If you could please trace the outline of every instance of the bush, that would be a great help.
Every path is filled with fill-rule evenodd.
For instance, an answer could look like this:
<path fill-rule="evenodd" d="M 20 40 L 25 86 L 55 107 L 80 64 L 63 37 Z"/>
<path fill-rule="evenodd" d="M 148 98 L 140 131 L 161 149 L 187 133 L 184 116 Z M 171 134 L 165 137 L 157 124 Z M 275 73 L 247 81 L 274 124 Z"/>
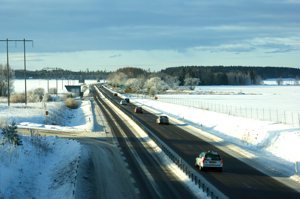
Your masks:
<path fill-rule="evenodd" d="M 35 93 L 33 94 L 38 96 L 40 101 L 43 99 L 44 93 L 44 89 L 42 88 L 36 88 L 33 93 Z"/>
<path fill-rule="evenodd" d="M 43 99 L 44 93 L 44 89 L 42 88 L 36 88 L 38 89 L 30 90 L 27 93 L 27 102 L 41 102 Z M 10 102 L 15 103 L 25 103 L 25 93 L 18 93 L 20 94 L 15 94 L 11 95 L 11 97 Z M 47 101 L 51 101 L 51 97 L 49 95 Z"/>
<path fill-rule="evenodd" d="M 74 98 L 67 98 L 66 101 L 66 106 L 71 109 L 76 109 L 80 106 L 79 105 Z"/>
<path fill-rule="evenodd" d="M 24 103 L 25 101 L 25 94 L 23 93 L 21 94 L 15 94 L 11 95 L 10 100 L 11 103 Z"/>

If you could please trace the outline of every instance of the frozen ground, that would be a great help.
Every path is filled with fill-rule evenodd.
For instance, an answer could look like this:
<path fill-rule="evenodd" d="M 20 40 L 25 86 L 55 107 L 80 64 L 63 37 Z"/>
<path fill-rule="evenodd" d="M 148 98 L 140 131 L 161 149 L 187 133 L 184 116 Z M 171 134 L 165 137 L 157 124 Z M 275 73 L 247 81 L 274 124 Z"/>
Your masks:
<path fill-rule="evenodd" d="M 0 198 L 74 198 L 73 194 L 75 183 L 76 170 L 80 159 L 81 147 L 77 141 L 50 136 L 46 137 L 40 136 L 35 131 L 31 131 L 34 136 L 21 136 L 23 146 L 13 147 L 10 145 L 0 145 Z M 95 136 L 95 132 L 92 132 L 93 124 L 89 119 L 93 116 L 90 109 L 91 107 L 90 101 L 83 101 L 79 109 L 73 110 L 65 108 L 64 102 L 51 102 L 47 103 L 47 108 L 42 107 L 42 103 L 29 103 L 26 107 L 22 104 L 13 104 L 8 108 L 6 102 L 0 102 L 0 120 L 2 125 L 6 122 L 10 124 L 13 120 L 17 123 L 18 127 L 29 127 L 35 129 L 48 129 L 54 131 L 64 131 L 73 132 L 83 136 Z M 49 116 L 45 115 L 45 110 L 49 110 Z M 102 136 L 103 132 L 98 132 L 99 136 Z"/>
<path fill-rule="evenodd" d="M 295 163 L 300 161 L 300 129 L 278 123 L 237 117 L 230 115 L 207 111 L 195 108 L 154 101 L 136 97 L 130 99 L 143 106 L 160 111 L 163 113 L 180 120 L 184 119 L 185 122 L 191 125 L 204 130 L 222 139 L 229 144 L 233 144 L 247 151 L 257 159 L 266 157 L 266 160 L 271 160 L 264 163 L 271 169 L 288 176 L 295 181 L 299 181 L 299 175 L 295 170 Z M 31 140 L 23 138 L 23 146 L 16 149 L 7 146 L 0 149 L 0 197 L 9 198 L 30 198 L 35 195 L 37 199 L 43 196 L 50 195 L 59 198 L 73 198 L 73 190 L 75 175 L 70 170 L 70 176 L 65 182 L 55 180 L 59 178 L 59 173 L 66 172 L 62 170 L 69 164 L 74 168 L 81 152 L 80 144 L 75 141 L 62 139 L 55 137 L 36 138 L 48 146 L 47 150 L 42 149 L 36 150 L 36 144 Z M 46 119 L 45 110 L 41 103 L 28 103 L 27 107 L 22 104 L 11 104 L 11 107 L 7 107 L 7 103 L 3 98 L 0 102 L 0 122 L 6 121 L 10 122 L 14 119 L 18 126 L 57 130 L 70 131 L 79 135 L 93 137 L 97 133 L 97 137 L 105 136 L 104 132 L 93 132 L 93 120 L 88 119 L 93 117 L 90 109 L 91 105 L 90 100 L 83 101 L 79 109 L 71 111 L 64 111 L 66 115 L 62 115 L 58 118 Z M 50 113 L 58 113 L 64 110 L 63 102 L 48 102 L 47 109 Z M 257 87 L 256 93 L 263 93 L 261 87 Z M 219 86 L 219 89 L 227 90 L 232 88 Z M 58 125 L 51 125 L 60 120 L 62 123 Z M 296 90 L 293 97 L 298 97 L 300 97 Z M 189 182 L 182 176 L 183 181 Z M 293 88 L 287 85 L 286 89 Z M 189 98 L 192 95 L 184 95 Z M 223 95 L 218 97 L 222 100 Z M 298 108 L 297 103 L 294 109 Z M 39 183 L 42 179 L 44 183 Z M 285 106 L 284 102 L 281 106 Z M 65 120 L 61 118 L 69 118 Z"/>
<path fill-rule="evenodd" d="M 65 87 L 65 85 L 79 85 L 79 84 L 78 80 L 65 80 L 67 79 L 61 80 L 61 79 L 56 81 L 55 79 L 51 79 L 50 81 L 49 79 L 49 88 L 56 88 L 56 84 L 57 85 L 58 93 L 67 93 L 67 91 Z M 39 88 L 43 88 L 47 93 L 48 85 L 48 80 L 42 79 L 27 79 L 26 82 L 27 86 L 27 90 Z M 20 93 L 25 92 L 25 80 L 23 79 L 15 79 L 14 81 L 15 91 L 16 93 Z M 96 80 L 85 80 L 85 84 L 97 83 L 96 82 Z"/>

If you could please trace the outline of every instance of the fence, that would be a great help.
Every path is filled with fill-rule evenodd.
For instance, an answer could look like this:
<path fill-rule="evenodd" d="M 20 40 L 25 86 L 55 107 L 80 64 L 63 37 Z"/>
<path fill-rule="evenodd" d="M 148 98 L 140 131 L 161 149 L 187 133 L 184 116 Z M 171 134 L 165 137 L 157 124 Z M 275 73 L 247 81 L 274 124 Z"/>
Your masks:
<path fill-rule="evenodd" d="M 163 102 L 179 105 L 197 108 L 215 112 L 222 113 L 235 116 L 255 119 L 280 123 L 291 126 L 296 127 L 300 127 L 300 113 L 295 113 L 283 110 L 267 108 L 258 108 L 242 106 L 236 106 L 223 104 L 197 100 L 184 98 L 173 98 L 175 97 L 169 98 L 161 96 L 158 99 L 158 101 Z M 151 100 L 155 99 L 146 95 L 138 95 L 136 96 Z"/>

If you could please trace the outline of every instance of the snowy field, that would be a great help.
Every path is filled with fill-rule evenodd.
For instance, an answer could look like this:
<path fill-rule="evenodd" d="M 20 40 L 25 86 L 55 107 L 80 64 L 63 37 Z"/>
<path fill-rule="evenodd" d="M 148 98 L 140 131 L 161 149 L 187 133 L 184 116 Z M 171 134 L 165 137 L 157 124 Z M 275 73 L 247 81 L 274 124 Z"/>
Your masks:
<path fill-rule="evenodd" d="M 50 80 L 49 81 L 49 88 L 56 88 L 57 85 L 58 94 L 59 93 L 67 93 L 67 91 L 65 87 L 65 85 L 79 85 L 79 84 L 78 80 L 58 80 L 52 79 Z M 47 93 L 48 87 L 48 80 L 42 79 L 27 79 L 26 81 L 27 87 L 27 91 L 32 89 L 41 88 L 43 88 Z M 14 80 L 15 92 L 17 93 L 21 93 L 25 92 L 25 80 L 23 79 L 16 79 Z M 94 80 L 85 80 L 85 84 L 97 83 L 96 82 L 98 81 Z"/>
<path fill-rule="evenodd" d="M 169 102 L 169 103 L 195 107 L 204 109 L 216 112 L 225 113 L 236 116 L 283 123 L 295 127 L 300 127 L 300 106 L 298 105 L 300 100 L 300 86 L 290 85 L 253 85 L 251 86 L 197 86 L 195 90 L 184 95 L 176 93 L 176 96 L 170 92 L 166 95 L 158 95 L 158 101 Z"/>

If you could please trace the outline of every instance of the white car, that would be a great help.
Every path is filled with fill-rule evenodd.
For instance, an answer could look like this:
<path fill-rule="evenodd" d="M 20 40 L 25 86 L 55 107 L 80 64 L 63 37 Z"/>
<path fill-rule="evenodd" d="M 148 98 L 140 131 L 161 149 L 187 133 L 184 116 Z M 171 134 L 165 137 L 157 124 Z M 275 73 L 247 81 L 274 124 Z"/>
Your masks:
<path fill-rule="evenodd" d="M 122 105 L 127 105 L 127 104 L 126 100 L 121 100 L 120 103 Z"/>
<path fill-rule="evenodd" d="M 200 170 L 204 170 L 204 168 L 218 168 L 220 172 L 221 170 L 222 172 L 223 165 L 223 161 L 221 157 L 217 152 L 212 151 L 208 151 L 206 152 L 202 152 L 196 159 L 195 166 L 200 168 L 198 169 Z"/>

